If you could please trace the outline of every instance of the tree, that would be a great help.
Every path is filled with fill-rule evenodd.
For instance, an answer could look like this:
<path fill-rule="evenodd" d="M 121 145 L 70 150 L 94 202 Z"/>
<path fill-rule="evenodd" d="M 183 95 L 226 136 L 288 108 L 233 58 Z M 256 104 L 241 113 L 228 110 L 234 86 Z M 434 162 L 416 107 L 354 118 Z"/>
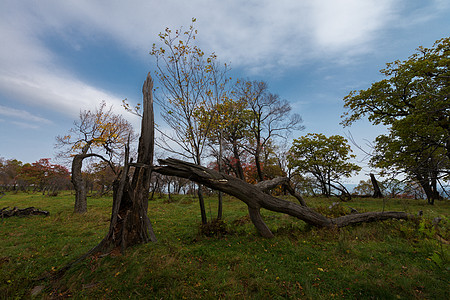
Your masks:
<path fill-rule="evenodd" d="M 352 193 L 360 196 L 376 198 L 383 198 L 383 194 L 380 187 L 381 185 L 376 179 L 374 174 L 370 173 L 370 175 L 369 173 L 370 179 L 366 180 L 367 181 L 361 180 L 359 183 L 353 190 Z"/>
<path fill-rule="evenodd" d="M 100 243 L 76 260 L 64 266 L 51 276 L 56 277 L 60 277 L 69 269 L 74 265 L 82 261 L 89 256 L 100 253 L 104 254 L 108 254 L 115 251 L 123 253 L 127 248 L 152 241 L 156 243 L 156 238 L 150 221 L 147 214 L 150 184 L 153 167 L 154 141 L 153 88 L 153 81 L 149 72 L 142 88 L 143 96 L 141 134 L 139 140 L 137 162 L 133 163 L 129 156 L 129 138 L 125 146 L 125 156 L 123 169 L 114 184 L 113 199 L 113 203 L 109 231 Z M 134 168 L 133 172 L 130 172 L 130 168 Z"/>
<path fill-rule="evenodd" d="M 228 80 L 226 76 L 227 70 L 226 64 L 220 65 L 217 61 L 217 56 L 213 53 L 206 57 L 203 51 L 194 44 L 197 31 L 192 24 L 187 32 L 180 29 L 173 32 L 168 28 L 159 36 L 164 46 L 158 47 L 154 44 L 151 53 L 155 58 L 157 71 L 155 73 L 160 86 L 159 92 L 155 97 L 161 109 L 161 116 L 171 129 L 171 134 L 161 130 L 157 130 L 161 136 L 158 145 L 165 150 L 190 160 L 199 165 L 202 165 L 202 158 L 213 120 L 217 117 L 216 113 L 209 114 L 207 120 L 201 118 L 206 116 L 200 112 L 204 110 L 211 111 L 225 98 L 227 93 L 226 86 Z M 207 223 L 206 211 L 201 186 L 198 186 L 198 193 L 202 222 Z"/>
<path fill-rule="evenodd" d="M 411 136 L 407 137 L 396 131 L 396 126 L 392 126 L 389 135 L 381 135 L 376 139 L 375 148 L 375 155 L 371 158 L 370 162 L 374 167 L 383 168 L 384 173 L 401 172 L 407 175 L 407 177 L 412 179 L 419 183 L 425 192 L 429 204 L 434 204 L 434 200 L 441 198 L 438 188 L 438 179 L 447 177 L 448 173 L 443 170 L 448 170 L 450 166 L 450 161 L 443 148 L 430 145 L 424 145 Z"/>
<path fill-rule="evenodd" d="M 412 177 L 422 185 L 431 204 L 438 196 L 432 187 L 439 178 L 438 173 L 449 174 L 449 165 L 444 163 L 443 155 L 450 159 L 450 65 L 450 38 L 445 38 L 435 42 L 432 48 L 419 47 L 416 52 L 404 61 L 397 61 L 387 64 L 386 68 L 379 71 L 387 78 L 375 83 L 367 90 L 353 91 L 344 98 L 345 106 L 348 110 L 343 116 L 343 124 L 347 126 L 366 115 L 373 124 L 383 124 L 390 127 L 388 136 L 378 138 L 376 147 L 379 152 L 377 157 L 391 156 L 390 163 L 395 166 L 403 166 L 402 171 Z M 409 156 L 415 157 L 410 160 Z M 440 157 L 436 157 L 437 152 Z"/>
<path fill-rule="evenodd" d="M 373 186 L 370 180 L 370 179 L 366 180 L 360 180 L 359 184 L 353 189 L 352 193 L 361 196 L 366 196 L 366 197 L 373 194 L 374 192 Z"/>
<path fill-rule="evenodd" d="M 328 197 L 332 195 L 332 190 L 335 189 L 348 197 L 350 194 L 345 187 L 340 181 L 342 177 L 350 177 L 354 172 L 358 172 L 361 168 L 355 164 L 348 162 L 348 160 L 356 157 L 350 153 L 351 149 L 347 141 L 344 137 L 338 135 L 334 135 L 327 138 L 324 134 L 309 134 L 294 140 L 290 150 L 289 163 L 293 167 L 295 172 L 310 174 L 318 181 L 323 195 Z"/>
<path fill-rule="evenodd" d="M 302 130 L 304 126 L 299 126 L 303 119 L 297 114 L 291 114 L 291 107 L 287 101 L 280 99 L 280 96 L 269 92 L 267 83 L 260 81 L 239 80 L 235 90 L 236 97 L 247 104 L 247 108 L 251 113 L 249 126 L 250 138 L 244 147 L 254 157 L 259 181 L 264 181 L 263 165 L 261 161 L 261 155 L 265 146 L 271 141 L 277 138 L 285 139 L 293 130 Z"/>
<path fill-rule="evenodd" d="M 251 121 L 252 112 L 247 109 L 247 102 L 240 100 L 235 100 L 229 97 L 224 97 L 221 102 L 210 108 L 203 108 L 200 112 L 200 120 L 204 127 L 209 126 L 208 135 L 208 140 L 212 150 L 213 156 L 217 158 L 220 172 L 224 164 L 231 168 L 238 178 L 245 180 L 241 157 L 244 151 L 242 143 L 250 138 L 249 126 Z"/>
<path fill-rule="evenodd" d="M 260 213 L 260 209 L 262 208 L 277 212 L 284 213 L 302 220 L 309 224 L 317 227 L 328 228 L 342 227 L 354 224 L 395 218 L 400 219 L 407 219 L 410 217 L 407 213 L 401 212 L 372 212 L 351 214 L 336 218 L 331 219 L 324 216 L 313 209 L 308 207 L 274 197 L 263 191 L 267 188 L 272 187 L 280 182 L 274 179 L 273 184 L 265 182 L 261 182 L 255 185 L 249 184 L 233 176 L 228 175 L 190 163 L 174 159 L 159 160 L 160 166 L 153 169 L 158 173 L 186 178 L 202 184 L 213 189 L 222 191 L 239 199 L 247 204 L 250 218 L 259 233 L 264 237 L 270 238 L 274 236 L 270 229 L 265 223 Z"/>
<path fill-rule="evenodd" d="M 47 192 L 51 196 L 56 196 L 59 190 L 68 188 L 70 184 L 70 173 L 66 167 L 56 164 L 52 164 L 49 158 L 43 158 L 31 164 L 27 163 L 21 166 L 15 177 L 15 181 L 20 183 L 21 188 L 25 190 L 26 187 L 33 186 L 33 191 L 39 191 L 43 193 Z M 12 160 L 13 163 L 18 161 Z"/>
<path fill-rule="evenodd" d="M 111 191 L 112 191 L 113 187 L 113 183 L 117 176 L 117 174 L 120 170 L 120 166 L 112 166 L 116 169 L 112 169 L 110 163 L 103 161 L 94 162 L 87 167 L 88 175 L 92 181 L 93 187 L 97 192 L 96 196 L 100 197 L 106 194 Z"/>
<path fill-rule="evenodd" d="M 150 241 L 156 242 L 156 238 L 147 214 L 151 174 L 153 166 L 154 144 L 154 129 L 153 98 L 152 94 L 153 86 L 153 81 L 149 73 L 143 86 L 143 109 L 141 131 L 138 148 L 138 155 L 136 163 L 129 162 L 129 142 L 127 146 L 125 156 L 125 164 L 122 172 L 116 183 L 114 191 L 112 212 L 109 232 L 99 245 L 97 246 L 95 251 L 100 251 L 106 253 L 117 247 L 122 252 L 129 247 L 138 244 L 146 243 Z M 129 175 L 129 169 L 134 166 L 134 171 L 131 177 Z"/>
<path fill-rule="evenodd" d="M 79 120 L 74 122 L 74 127 L 69 130 L 69 134 L 64 136 L 57 136 L 57 140 L 56 147 L 62 149 L 59 154 L 60 156 L 73 157 L 72 166 L 72 181 L 75 191 L 75 203 L 74 212 L 79 213 L 85 213 L 87 210 L 87 194 L 85 181 L 82 175 L 82 168 L 83 160 L 89 157 L 97 157 L 107 162 L 112 165 L 114 160 L 119 158 L 124 145 L 129 137 L 133 138 L 133 130 L 131 124 L 121 116 L 117 115 L 112 112 L 112 106 L 107 108 L 105 102 L 102 102 L 99 108 L 94 111 L 86 110 L 80 113 Z"/>
<path fill-rule="evenodd" d="M 8 159 L 0 158 L 0 183 L 4 189 L 16 191 L 18 183 L 18 176 L 20 173 L 23 164 L 22 162 L 15 159 Z"/>
<path fill-rule="evenodd" d="M 379 184 L 373 173 L 371 173 L 369 174 L 373 190 L 373 194 L 372 197 L 375 198 L 383 198 L 383 195 L 379 186 Z"/>

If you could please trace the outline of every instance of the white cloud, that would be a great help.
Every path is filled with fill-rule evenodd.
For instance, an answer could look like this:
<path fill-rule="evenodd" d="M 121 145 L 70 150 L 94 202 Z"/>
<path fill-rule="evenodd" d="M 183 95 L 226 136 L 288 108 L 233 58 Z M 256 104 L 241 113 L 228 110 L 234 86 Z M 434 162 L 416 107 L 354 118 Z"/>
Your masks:
<path fill-rule="evenodd" d="M 314 26 L 313 33 L 315 41 L 319 47 L 322 47 L 329 51 L 336 51 L 347 50 L 354 47 L 363 46 L 371 41 L 376 36 L 377 30 L 382 29 L 391 23 L 394 10 L 394 3 L 390 0 L 372 0 L 368 1 L 352 0 L 326 1 L 328 0 L 317 0 L 313 2 L 313 20 Z"/>
<path fill-rule="evenodd" d="M 177 28 L 182 25 L 187 27 L 192 17 L 198 18 L 199 42 L 209 51 L 216 51 L 224 61 L 231 61 L 234 65 L 268 69 L 297 65 L 309 59 L 333 55 L 357 48 L 361 51 L 368 50 L 365 46 L 375 37 L 376 31 L 390 25 L 394 0 L 329 0 L 283 1 L 256 0 L 243 2 L 238 0 L 222 1 L 193 0 L 189 1 L 130 1 L 126 2 L 114 1 L 64 1 L 58 2 L 41 0 L 32 6 L 16 4 L 26 15 L 16 19 L 31 24 L 30 26 L 22 25 L 28 30 L 34 30 L 34 34 L 43 35 L 47 32 L 58 33 L 76 48 L 83 47 L 76 40 L 81 37 L 94 40 L 100 36 L 107 36 L 117 41 L 125 48 L 133 51 L 143 57 L 148 58 L 147 54 L 158 33 L 166 27 Z"/>
<path fill-rule="evenodd" d="M 35 124 L 19 121 L 12 121 L 11 123 L 16 126 L 20 127 L 24 129 L 37 129 L 41 127 Z"/>
<path fill-rule="evenodd" d="M 3 41 L 0 51 L 0 89 L 24 102 L 32 102 L 37 106 L 43 106 L 73 116 L 78 114 L 80 108 L 92 108 L 102 100 L 107 100 L 119 108 L 121 98 L 84 81 L 58 64 L 58 59 L 45 42 L 46 37 L 55 35 L 76 49 L 81 49 L 84 43 L 107 37 L 118 43 L 123 49 L 148 60 L 148 52 L 158 33 L 166 27 L 176 28 L 182 25 L 188 26 L 192 17 L 198 17 L 199 42 L 203 48 L 209 51 L 216 51 L 222 61 L 232 61 L 232 65 L 246 68 L 248 73 L 271 72 L 299 65 L 307 61 L 333 59 L 346 61 L 349 56 L 370 52 L 379 32 L 389 26 L 393 26 L 393 18 L 397 13 L 398 0 L 329 0 L 283 1 L 255 0 L 243 2 L 238 0 L 224 1 L 195 0 L 187 1 L 94 1 L 82 0 L 42 1 L 3 1 L 0 5 L 0 35 Z M 445 5 L 438 1 L 436 5 Z"/>
<path fill-rule="evenodd" d="M 78 115 L 81 108 L 86 109 L 92 109 L 103 100 L 110 104 L 114 105 L 115 108 L 120 109 L 121 99 L 117 97 L 69 76 L 53 74 L 44 69 L 41 71 L 35 70 L 34 72 L 30 72 L 25 76 L 18 74 L 0 74 L 0 89 L 9 94 L 13 94 L 24 102 L 32 106 L 37 106 L 51 110 L 61 112 L 69 116 L 73 117 Z"/>
<path fill-rule="evenodd" d="M 50 125 L 54 123 L 47 119 L 34 115 L 29 112 L 24 110 L 20 110 L 0 105 L 0 115 L 4 116 L 14 124 L 24 128 L 36 129 L 43 125 Z M 4 122 L 6 120 L 0 119 L 0 121 Z"/>

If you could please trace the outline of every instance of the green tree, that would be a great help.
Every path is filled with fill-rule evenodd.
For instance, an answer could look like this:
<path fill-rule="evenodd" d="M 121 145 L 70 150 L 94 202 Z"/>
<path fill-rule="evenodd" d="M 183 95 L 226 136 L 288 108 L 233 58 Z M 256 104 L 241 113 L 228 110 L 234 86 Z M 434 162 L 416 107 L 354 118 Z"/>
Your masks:
<path fill-rule="evenodd" d="M 374 192 L 373 186 L 370 179 L 366 180 L 360 180 L 359 184 L 353 189 L 352 193 L 358 195 L 363 196 L 372 195 Z"/>
<path fill-rule="evenodd" d="M 208 137 L 209 144 L 212 149 L 212 155 L 217 158 L 219 172 L 224 164 L 231 168 L 238 178 L 245 180 L 241 157 L 244 151 L 243 146 L 244 141 L 248 140 L 250 136 L 249 128 L 252 114 L 250 110 L 246 109 L 247 105 L 246 102 L 225 97 L 222 102 L 207 110 L 204 106 L 200 112 L 200 118 L 203 126 L 209 126 Z M 213 119 L 212 115 L 217 115 Z"/>
<path fill-rule="evenodd" d="M 342 195 L 350 196 L 349 192 L 340 181 L 344 177 L 350 177 L 354 172 L 358 172 L 361 168 L 353 163 L 349 162 L 350 159 L 355 158 L 349 145 L 347 140 L 343 137 L 338 135 L 334 135 L 327 138 L 324 134 L 309 134 L 296 139 L 294 138 L 288 159 L 290 165 L 296 173 L 303 174 L 310 174 L 316 179 L 320 186 L 322 194 L 328 197 L 332 195 L 334 189 L 340 191 Z"/>
<path fill-rule="evenodd" d="M 434 200 L 441 198 L 438 188 L 438 182 L 440 178 L 448 179 L 448 173 L 444 171 L 449 169 L 450 163 L 449 159 L 445 152 L 444 148 L 438 147 L 434 145 L 423 144 L 413 136 L 405 136 L 406 132 L 400 132 L 396 130 L 397 124 L 392 126 L 389 135 L 381 135 L 376 138 L 375 147 L 375 153 L 370 160 L 371 165 L 382 169 L 384 174 L 399 172 L 404 173 L 408 179 L 416 181 L 423 188 L 429 204 L 434 204 Z"/>
<path fill-rule="evenodd" d="M 445 38 L 435 42 L 432 48 L 419 47 L 416 52 L 406 60 L 388 63 L 385 69 L 379 71 L 387 78 L 375 83 L 368 90 L 353 91 L 344 98 L 345 106 L 348 110 L 343 116 L 343 124 L 348 125 L 365 116 L 374 124 L 382 124 L 389 127 L 389 133 L 377 139 L 375 148 L 378 152 L 372 162 L 375 166 L 388 168 L 393 167 L 418 181 L 424 189 L 431 204 L 439 195 L 434 187 L 440 178 L 449 174 L 449 165 L 443 157 L 450 158 L 450 60 L 450 38 Z M 388 162 L 383 162 L 383 157 L 387 157 Z"/>

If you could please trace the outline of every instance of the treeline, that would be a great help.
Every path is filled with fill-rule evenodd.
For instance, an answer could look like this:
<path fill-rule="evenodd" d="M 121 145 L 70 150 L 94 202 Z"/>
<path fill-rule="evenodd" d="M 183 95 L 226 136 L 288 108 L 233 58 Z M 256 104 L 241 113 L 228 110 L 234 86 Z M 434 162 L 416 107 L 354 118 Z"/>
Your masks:
<path fill-rule="evenodd" d="M 10 159 L 0 158 L 0 188 L 4 191 L 10 191 L 39 192 L 46 193 L 51 196 L 56 196 L 60 190 L 70 189 L 71 187 L 69 170 L 64 166 L 57 164 L 52 164 L 49 158 L 44 158 L 32 163 L 24 163 L 16 159 Z"/>

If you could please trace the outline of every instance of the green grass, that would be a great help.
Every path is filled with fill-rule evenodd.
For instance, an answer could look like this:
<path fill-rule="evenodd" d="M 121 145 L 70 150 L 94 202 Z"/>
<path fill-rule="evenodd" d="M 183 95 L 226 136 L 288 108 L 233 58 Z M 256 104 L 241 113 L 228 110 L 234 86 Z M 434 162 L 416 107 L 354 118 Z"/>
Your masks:
<path fill-rule="evenodd" d="M 43 289 L 35 298 L 55 298 L 64 297 L 102 299 L 146 298 L 153 299 L 191 299 L 195 298 L 218 299 L 228 298 L 251 299 L 297 299 L 449 299 L 449 281 L 448 246 L 436 238 L 436 232 L 446 240 L 450 240 L 448 214 L 450 210 L 448 201 L 438 201 L 435 206 L 428 206 L 424 200 L 402 200 L 356 199 L 342 204 L 346 210 L 350 206 L 360 211 L 404 210 L 414 214 L 423 209 L 423 220 L 401 221 L 395 220 L 354 226 L 338 230 L 328 230 L 312 228 L 301 221 L 288 216 L 268 211 L 262 212 L 267 223 L 276 235 L 274 239 L 260 238 L 248 218 L 245 204 L 233 198 L 224 197 L 224 217 L 229 233 L 220 237 L 206 237 L 198 235 L 200 215 L 197 200 L 189 196 L 179 196 L 170 201 L 159 199 L 149 202 L 149 215 L 159 242 L 132 247 L 123 255 L 100 258 L 92 257 L 75 266 L 57 281 L 34 281 L 32 280 L 61 267 L 85 253 L 99 242 L 108 230 L 112 198 L 88 199 L 88 214 L 73 215 L 73 196 L 68 193 L 57 197 L 47 197 L 40 194 L 6 194 L 0 201 L 0 209 L 7 206 L 23 208 L 31 206 L 50 211 L 49 217 L 35 216 L 0 220 L 0 298 L 14 299 L 31 298 L 32 289 L 41 285 Z M 336 200 L 316 198 L 306 200 L 309 205 L 323 210 Z M 211 219 L 216 213 L 216 198 L 206 198 L 207 209 Z M 444 218 L 437 227 L 431 225 L 434 217 Z"/>

